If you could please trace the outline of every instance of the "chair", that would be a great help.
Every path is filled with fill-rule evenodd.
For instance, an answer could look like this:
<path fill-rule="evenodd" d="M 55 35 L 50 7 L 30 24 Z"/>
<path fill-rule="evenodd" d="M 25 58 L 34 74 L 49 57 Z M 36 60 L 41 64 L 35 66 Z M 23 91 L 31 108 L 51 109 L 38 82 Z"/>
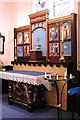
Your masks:
<path fill-rule="evenodd" d="M 73 103 L 74 99 L 74 95 L 79 94 L 80 94 L 80 86 L 78 87 L 74 87 L 69 89 L 68 92 L 71 97 L 72 97 L 72 101 L 71 101 L 73 106 L 72 111 L 72 120 L 74 120 L 74 101 Z"/>

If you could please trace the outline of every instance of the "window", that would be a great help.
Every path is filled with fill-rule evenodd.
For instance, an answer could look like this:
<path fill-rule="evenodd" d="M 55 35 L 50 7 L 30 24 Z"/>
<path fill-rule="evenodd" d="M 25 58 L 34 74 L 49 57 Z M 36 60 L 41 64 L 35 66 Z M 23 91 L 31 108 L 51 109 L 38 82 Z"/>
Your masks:
<path fill-rule="evenodd" d="M 69 15 L 70 13 L 70 0 L 53 0 L 53 18 L 56 18 Z"/>
<path fill-rule="evenodd" d="M 36 9 L 33 9 L 33 12 L 42 11 L 40 10 L 48 9 L 50 11 L 49 14 L 49 19 L 57 18 L 71 14 L 70 13 L 70 6 L 71 8 L 70 4 L 70 0 L 34 0 L 33 6 L 35 7 L 32 7 Z"/>

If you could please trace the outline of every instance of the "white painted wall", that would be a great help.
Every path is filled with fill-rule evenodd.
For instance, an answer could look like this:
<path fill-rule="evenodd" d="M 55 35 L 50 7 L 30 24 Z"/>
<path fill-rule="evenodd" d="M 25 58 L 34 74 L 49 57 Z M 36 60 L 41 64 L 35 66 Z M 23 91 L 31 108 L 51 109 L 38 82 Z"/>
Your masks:
<path fill-rule="evenodd" d="M 9 2 L 6 3 L 0 2 L 0 9 L 1 7 L 0 18 L 1 22 L 0 23 L 0 32 L 3 33 L 1 34 L 5 36 L 4 50 L 4 54 L 0 55 L 0 59 L 2 59 L 3 63 L 6 64 L 10 64 L 10 62 L 13 58 L 13 42 L 14 44 L 13 39 L 13 25 L 14 27 L 16 23 L 17 25 L 17 16 L 16 18 L 17 14 L 17 10 L 16 3 L 12 4 L 13 3 L 7 3 Z M 15 11 L 12 10 L 15 9 Z"/>
<path fill-rule="evenodd" d="M 32 2 L 30 1 L 23 2 L 20 0 L 16 1 L 18 2 L 13 2 L 10 0 L 2 0 L 2 3 L 0 0 L 0 32 L 3 33 L 1 34 L 5 36 L 4 50 L 4 54 L 0 55 L 0 59 L 2 60 L 5 65 L 7 65 L 11 64 L 11 61 L 14 60 L 14 28 L 26 25 L 30 24 L 29 23 L 29 19 L 28 15 L 31 14 L 31 10 Z"/>
<path fill-rule="evenodd" d="M 32 5 L 33 2 L 33 5 L 35 0 L 34 1 L 32 0 L 17 0 L 17 3 L 16 0 L 14 0 L 14 3 L 13 0 L 0 0 L 0 32 L 3 33 L 1 34 L 5 36 L 5 42 L 4 46 L 5 44 L 4 54 L 2 55 L 0 55 L 0 60 L 1 58 L 3 62 L 6 66 L 7 65 L 11 64 L 11 61 L 14 60 L 14 28 L 17 27 L 23 26 L 29 24 L 29 20 L 30 22 L 28 15 L 35 12 L 34 9 L 34 7 Z M 78 28 L 77 35 L 77 63 L 80 64 L 80 52 L 79 54 L 80 48 L 79 50 L 80 46 L 80 21 L 79 23 L 80 19 L 80 0 L 71 0 L 71 5 L 70 3 L 71 8 L 71 12 L 74 13 L 76 13 L 78 15 L 77 24 L 77 30 Z M 80 70 L 79 64 L 78 66 L 78 70 Z"/>

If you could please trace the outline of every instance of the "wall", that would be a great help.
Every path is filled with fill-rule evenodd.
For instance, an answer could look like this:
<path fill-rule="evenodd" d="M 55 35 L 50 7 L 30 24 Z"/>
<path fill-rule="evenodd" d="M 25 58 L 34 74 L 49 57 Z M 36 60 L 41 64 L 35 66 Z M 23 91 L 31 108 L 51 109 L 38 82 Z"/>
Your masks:
<path fill-rule="evenodd" d="M 5 36 L 5 45 L 4 54 L 2 55 L 0 55 L 0 59 L 2 59 L 2 61 L 3 61 L 5 65 L 7 65 L 11 64 L 11 61 L 14 60 L 14 41 L 13 43 L 14 37 L 14 28 L 17 27 L 23 26 L 29 24 L 29 19 L 28 15 L 32 13 L 34 9 L 33 8 L 32 4 L 32 0 L 17 0 L 17 3 L 16 0 L 13 1 L 15 2 L 11 2 L 11 0 L 1 0 L 0 3 L 0 32 L 3 33 L 1 34 Z M 79 31 L 80 27 L 79 29 L 80 24 L 79 26 L 80 12 L 79 13 L 80 9 L 80 2 L 79 2 L 80 0 L 71 0 L 71 12 L 79 14 L 78 15 L 78 20 L 77 24 L 78 22 L 77 30 L 78 28 L 77 34 L 78 32 L 77 37 L 77 53 L 78 51 L 77 58 L 77 63 L 80 64 L 80 59 L 79 50 L 80 42 L 79 38 L 80 40 L 80 34 L 79 36 L 80 30 Z M 80 70 L 80 68 L 78 65 L 78 69 Z"/>
<path fill-rule="evenodd" d="M 8 2 L 8 1 L 6 2 L 3 0 L 3 2 L 0 2 L 0 32 L 3 33 L 1 34 L 5 36 L 4 50 L 4 54 L 0 55 L 0 59 L 2 60 L 5 65 L 10 65 L 12 60 L 14 60 L 14 28 L 22 26 L 29 24 L 29 19 L 28 15 L 31 14 L 31 8 L 32 4 L 31 0 L 30 2 Z"/>

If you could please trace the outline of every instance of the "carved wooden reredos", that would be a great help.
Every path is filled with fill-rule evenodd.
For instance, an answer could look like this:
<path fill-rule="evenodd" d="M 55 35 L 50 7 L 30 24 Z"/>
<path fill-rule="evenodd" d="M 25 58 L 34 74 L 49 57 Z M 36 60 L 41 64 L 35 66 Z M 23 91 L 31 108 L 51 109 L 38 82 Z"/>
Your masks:
<path fill-rule="evenodd" d="M 73 68 L 72 69 L 76 70 L 77 58 L 77 50 L 76 33 L 77 35 L 76 26 L 76 21 L 77 15 L 74 13 L 70 14 L 70 15 L 54 19 L 49 20 L 48 15 L 49 17 L 49 11 L 47 10 L 43 10 L 29 15 L 30 21 L 30 25 L 24 26 L 19 28 L 15 28 L 14 31 L 15 44 L 14 49 L 14 61 L 12 61 L 12 64 L 28 64 L 25 62 L 29 62 L 28 63 L 32 61 L 33 63 L 31 64 L 34 64 L 36 62 L 42 62 L 45 64 L 53 62 L 52 64 L 56 63 L 55 64 L 55 65 L 59 63 L 60 64 L 61 62 L 61 65 L 71 63 L 72 66 L 73 64 Z M 33 51 L 35 52 L 34 56 L 35 55 L 34 59 L 32 58 L 31 57 L 31 52 Z M 35 58 L 39 55 L 41 58 L 40 59 L 40 60 Z M 39 52 L 39 51 L 42 52 L 42 56 L 41 57 Z M 38 53 L 36 52 L 37 50 L 38 52 Z"/>

